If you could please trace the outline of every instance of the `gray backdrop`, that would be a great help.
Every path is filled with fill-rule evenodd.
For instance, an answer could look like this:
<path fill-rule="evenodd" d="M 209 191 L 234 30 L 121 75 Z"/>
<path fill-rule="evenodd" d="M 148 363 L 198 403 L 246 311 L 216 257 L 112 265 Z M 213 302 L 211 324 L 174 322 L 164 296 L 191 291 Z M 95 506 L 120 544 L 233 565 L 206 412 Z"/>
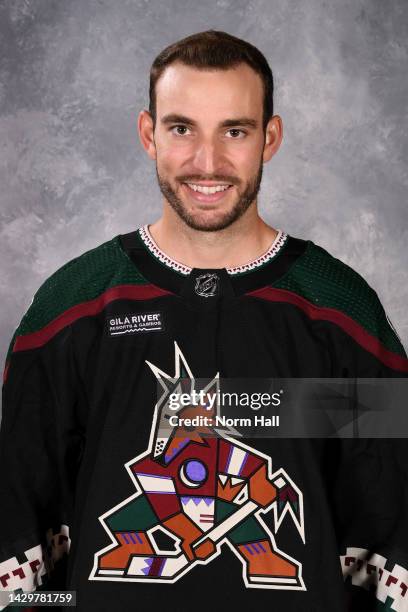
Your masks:
<path fill-rule="evenodd" d="M 148 71 L 155 56 L 166 45 L 189 34 L 211 28 L 226 30 L 257 45 L 270 61 L 276 82 L 275 112 L 283 118 L 284 138 L 280 152 L 265 167 L 259 209 L 268 223 L 301 238 L 311 238 L 360 272 L 377 291 L 406 348 L 408 344 L 408 316 L 407 101 L 408 7 L 406 0 L 328 0 L 287 1 L 255 0 L 179 0 L 0 0 L 0 232 L 1 290 L 0 349 L 3 362 L 13 332 L 41 283 L 66 261 L 120 233 L 127 232 L 160 216 L 161 198 L 156 182 L 154 166 L 143 151 L 137 137 L 137 114 L 148 102 Z"/>

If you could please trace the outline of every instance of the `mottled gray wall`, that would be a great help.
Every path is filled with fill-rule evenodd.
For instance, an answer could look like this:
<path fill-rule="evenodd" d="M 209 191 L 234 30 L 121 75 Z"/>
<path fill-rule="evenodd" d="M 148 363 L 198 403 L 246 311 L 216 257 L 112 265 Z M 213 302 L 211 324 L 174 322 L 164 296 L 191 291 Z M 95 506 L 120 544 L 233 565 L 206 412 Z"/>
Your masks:
<path fill-rule="evenodd" d="M 4 0 L 0 2 L 0 154 L 1 239 L 0 244 L 1 290 L 0 349 L 3 360 L 10 337 L 43 279 L 68 260 L 121 232 L 126 232 L 157 218 L 162 207 L 153 164 L 145 155 L 138 140 L 136 125 L 138 111 L 147 104 L 148 70 L 156 54 L 169 43 L 194 32 L 210 28 L 222 29 L 256 44 L 270 61 L 276 80 L 275 112 L 283 118 L 284 139 L 280 152 L 266 165 L 259 208 L 268 222 L 297 236 L 313 239 L 359 271 L 376 288 L 406 347 L 408 343 L 408 317 L 407 102 L 408 4 L 406 0 L 309 0 L 305 1 L 225 0 L 199 2 L 195 0 Z"/>

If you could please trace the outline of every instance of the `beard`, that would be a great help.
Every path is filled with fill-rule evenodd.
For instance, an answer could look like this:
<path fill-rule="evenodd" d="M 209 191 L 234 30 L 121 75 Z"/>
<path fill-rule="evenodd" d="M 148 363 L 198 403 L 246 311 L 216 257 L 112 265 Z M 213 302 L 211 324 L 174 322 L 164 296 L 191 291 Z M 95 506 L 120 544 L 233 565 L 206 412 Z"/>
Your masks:
<path fill-rule="evenodd" d="M 156 173 L 160 190 L 163 195 L 172 208 L 186 225 L 195 230 L 204 231 L 218 231 L 227 228 L 240 218 L 245 213 L 257 196 L 259 192 L 262 178 L 263 168 L 263 162 L 261 161 L 257 172 L 248 182 L 243 192 L 238 197 L 231 209 L 223 214 L 218 213 L 217 218 L 212 220 L 204 219 L 200 218 L 200 213 L 194 214 L 190 213 L 171 185 L 169 181 L 159 175 L 156 163 Z M 237 181 L 235 177 L 223 177 L 219 175 L 212 178 L 208 178 L 205 180 L 217 180 L 235 185 Z M 185 176 L 181 182 L 194 182 L 193 178 Z M 200 180 L 196 175 L 195 180 Z"/>

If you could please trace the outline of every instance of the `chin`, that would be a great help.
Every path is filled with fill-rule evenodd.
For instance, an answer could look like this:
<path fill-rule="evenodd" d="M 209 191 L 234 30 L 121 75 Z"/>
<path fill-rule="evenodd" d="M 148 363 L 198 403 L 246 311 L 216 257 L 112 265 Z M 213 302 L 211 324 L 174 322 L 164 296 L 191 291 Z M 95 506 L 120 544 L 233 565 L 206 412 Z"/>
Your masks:
<path fill-rule="evenodd" d="M 222 215 L 196 214 L 187 214 L 181 217 L 184 222 L 191 228 L 200 231 L 219 231 L 231 225 L 235 220 L 235 215 L 232 219 L 230 215 L 226 214 Z"/>

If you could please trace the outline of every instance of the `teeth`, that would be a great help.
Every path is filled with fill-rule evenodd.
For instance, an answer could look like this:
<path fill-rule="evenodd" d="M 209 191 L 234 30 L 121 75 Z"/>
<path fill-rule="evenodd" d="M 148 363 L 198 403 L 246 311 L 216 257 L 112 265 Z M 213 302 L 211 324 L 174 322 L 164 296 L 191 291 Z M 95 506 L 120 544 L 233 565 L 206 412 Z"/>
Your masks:
<path fill-rule="evenodd" d="M 213 194 L 217 192 L 224 191 L 228 189 L 229 185 L 224 185 L 208 186 L 204 186 L 188 183 L 187 183 L 190 188 L 201 193 L 209 195 L 209 194 Z"/>

